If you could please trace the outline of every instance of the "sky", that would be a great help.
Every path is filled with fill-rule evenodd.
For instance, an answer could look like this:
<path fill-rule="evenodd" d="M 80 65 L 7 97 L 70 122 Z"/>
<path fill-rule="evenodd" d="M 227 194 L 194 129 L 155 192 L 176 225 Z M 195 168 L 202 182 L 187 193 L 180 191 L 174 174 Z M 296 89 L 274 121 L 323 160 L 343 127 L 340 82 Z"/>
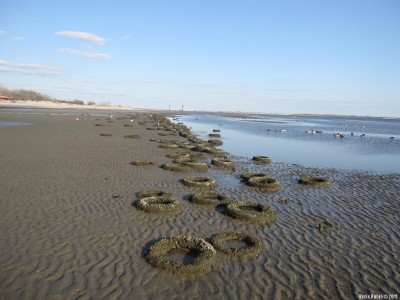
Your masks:
<path fill-rule="evenodd" d="M 91 101 L 144 108 L 174 109 L 220 111 L 362 115 L 400 117 L 400 0 L 266 0 L 262 1 L 244 0 L 175 0 L 87 1 L 0 0 L 0 85 L 10 89 L 31 89 L 59 99 Z"/>

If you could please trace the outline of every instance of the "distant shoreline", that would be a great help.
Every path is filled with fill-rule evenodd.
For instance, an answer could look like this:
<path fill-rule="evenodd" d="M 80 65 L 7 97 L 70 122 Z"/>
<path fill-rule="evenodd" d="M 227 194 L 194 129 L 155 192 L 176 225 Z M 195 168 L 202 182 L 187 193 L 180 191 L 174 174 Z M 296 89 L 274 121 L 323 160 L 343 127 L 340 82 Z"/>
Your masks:
<path fill-rule="evenodd" d="M 400 117 L 377 116 L 361 115 L 348 115 L 326 114 L 288 113 L 274 113 L 252 112 L 240 112 L 218 111 L 189 111 L 173 110 L 154 108 L 142 108 L 125 106 L 101 105 L 96 104 L 92 105 L 83 104 L 83 105 L 71 103 L 46 101 L 15 100 L 13 101 L 0 101 L 0 109 L 14 108 L 29 109 L 41 108 L 46 109 L 52 109 L 101 110 L 133 111 L 139 111 L 156 112 L 174 115 L 201 114 L 219 115 L 228 117 L 241 118 L 245 117 L 248 119 L 254 118 L 255 120 L 258 116 L 285 117 L 313 117 L 348 118 L 362 118 L 375 119 L 396 120 L 400 120 Z"/>

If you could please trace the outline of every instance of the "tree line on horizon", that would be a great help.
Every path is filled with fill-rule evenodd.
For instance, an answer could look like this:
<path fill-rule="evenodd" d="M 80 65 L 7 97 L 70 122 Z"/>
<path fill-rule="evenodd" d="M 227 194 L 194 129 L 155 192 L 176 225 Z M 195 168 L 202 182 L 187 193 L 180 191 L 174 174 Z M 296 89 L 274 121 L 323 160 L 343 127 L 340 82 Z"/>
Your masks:
<path fill-rule="evenodd" d="M 84 101 L 80 100 L 77 99 L 68 101 L 69 100 L 62 100 L 50 97 L 50 96 L 32 90 L 20 89 L 11 90 L 6 88 L 2 86 L 0 86 L 0 96 L 4 96 L 12 98 L 13 100 L 32 101 L 48 101 L 58 103 L 64 103 L 71 104 L 84 105 L 85 103 Z M 86 105 L 96 105 L 96 103 L 92 101 L 88 101 Z"/>

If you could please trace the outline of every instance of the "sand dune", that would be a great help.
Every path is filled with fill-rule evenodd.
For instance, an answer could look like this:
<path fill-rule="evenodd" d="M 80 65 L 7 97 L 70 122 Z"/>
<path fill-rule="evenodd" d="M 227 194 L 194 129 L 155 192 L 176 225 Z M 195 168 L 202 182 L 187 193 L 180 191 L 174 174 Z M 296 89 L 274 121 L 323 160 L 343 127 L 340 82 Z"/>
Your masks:
<path fill-rule="evenodd" d="M 133 123 L 126 119 L 117 119 L 123 112 L 113 117 L 114 123 L 107 122 L 104 117 L 80 116 L 78 122 L 74 116 L 28 115 L 5 115 L 9 120 L 27 122 L 33 125 L 0 129 L 1 144 L 0 153 L 0 299 L 163 299 L 167 298 L 268 299 L 339 299 L 358 298 L 359 294 L 395 294 L 400 292 L 400 201 L 400 174 L 372 175 L 367 173 L 347 172 L 330 169 L 315 169 L 286 164 L 254 165 L 245 158 L 231 157 L 236 163 L 236 172 L 211 166 L 206 174 L 220 182 L 215 190 L 238 200 L 256 201 L 274 208 L 278 214 L 277 222 L 269 225 L 247 223 L 227 217 L 217 208 L 189 203 L 188 195 L 199 190 L 184 185 L 179 181 L 186 176 L 204 174 L 199 172 L 178 173 L 164 170 L 159 166 L 173 160 L 165 156 L 177 150 L 159 148 L 158 143 L 150 142 L 151 138 L 161 139 L 157 130 L 145 130 L 153 122 L 146 113 L 136 113 Z M 262 239 L 266 249 L 258 257 L 232 258 L 221 253 L 217 254 L 218 264 L 213 272 L 200 276 L 174 275 L 150 266 L 143 257 L 149 246 L 161 238 L 178 235 L 191 235 L 208 239 L 215 233 L 241 231 L 253 234 Z M 160 189 L 171 193 L 183 206 L 182 212 L 175 215 L 154 215 L 136 209 L 132 204 L 136 199 L 135 193 L 146 189 Z M 281 189 L 275 193 L 266 193 L 240 182 L 240 174 L 248 171 L 265 172 L 281 182 Z M 333 185 L 327 189 L 310 188 L 299 185 L 297 179 L 304 175 L 328 177 Z M 134 166 L 129 163 L 135 160 L 146 160 L 154 162 L 154 166 Z M 334 227 L 319 232 L 318 225 L 327 219 Z M 141 139 L 123 139 L 126 134 L 139 134 Z M 178 136 L 168 136 L 167 139 L 186 140 Z M 104 132 L 112 133 L 110 137 L 99 136 Z M 97 122 L 105 125 L 96 127 Z M 133 127 L 123 127 L 129 123 Z"/>

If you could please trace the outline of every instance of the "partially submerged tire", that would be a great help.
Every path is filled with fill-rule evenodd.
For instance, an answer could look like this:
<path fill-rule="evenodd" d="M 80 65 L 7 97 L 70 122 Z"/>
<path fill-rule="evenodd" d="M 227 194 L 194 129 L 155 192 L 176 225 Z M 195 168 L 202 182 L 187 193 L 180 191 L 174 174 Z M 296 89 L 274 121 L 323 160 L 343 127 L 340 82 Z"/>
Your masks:
<path fill-rule="evenodd" d="M 164 144 L 160 144 L 159 147 L 159 148 L 170 149 L 175 149 L 179 148 L 179 145 L 175 144 L 163 143 Z"/>
<path fill-rule="evenodd" d="M 330 186 L 331 184 L 331 182 L 326 178 L 315 177 L 309 176 L 304 176 L 306 177 L 301 177 L 298 182 L 303 185 L 307 186 L 318 187 L 323 187 L 325 188 Z"/>
<path fill-rule="evenodd" d="M 267 156 L 253 156 L 253 161 L 260 164 L 269 164 L 273 161 Z"/>
<path fill-rule="evenodd" d="M 207 141 L 209 142 L 208 143 L 214 146 L 219 146 L 223 145 L 223 141 L 221 140 L 215 139 L 211 139 Z"/>
<path fill-rule="evenodd" d="M 136 207 L 139 209 L 149 213 L 169 213 L 173 212 L 176 213 L 181 211 L 182 209 L 181 204 L 176 200 L 171 197 L 166 197 L 160 196 L 162 197 L 148 197 L 138 200 Z"/>
<path fill-rule="evenodd" d="M 262 252 L 264 248 L 262 243 L 260 239 L 252 235 L 244 233 L 236 232 L 232 232 L 226 233 L 217 234 L 211 237 L 211 243 L 216 250 L 224 253 L 230 256 L 238 257 L 247 256 L 255 256 Z M 239 242 L 240 244 L 244 244 L 244 247 L 231 247 L 228 242 Z"/>
<path fill-rule="evenodd" d="M 239 220 L 255 222 L 264 223 L 271 223 L 276 221 L 277 216 L 276 211 L 269 207 L 256 202 L 248 202 L 236 201 L 238 202 L 233 202 L 226 205 L 225 214 L 231 217 Z"/>
<path fill-rule="evenodd" d="M 136 195 L 138 199 L 140 199 L 150 197 L 166 197 L 164 198 L 170 197 L 171 199 L 172 195 L 173 194 L 159 190 L 147 190 L 145 191 L 137 192 Z"/>
<path fill-rule="evenodd" d="M 209 137 L 218 138 L 222 137 L 221 136 L 220 134 L 215 133 L 211 133 L 210 132 Z"/>
<path fill-rule="evenodd" d="M 248 179 L 247 183 L 250 187 L 251 186 L 259 188 L 263 190 L 271 192 L 275 192 L 279 190 L 280 184 L 278 180 L 272 178 L 264 177 L 258 177 L 254 176 Z"/>
<path fill-rule="evenodd" d="M 192 171 L 191 167 L 178 163 L 166 163 L 161 166 L 161 167 L 166 170 L 177 172 L 188 172 Z"/>
<path fill-rule="evenodd" d="M 197 193 L 190 195 L 189 200 L 191 202 L 196 204 L 203 205 L 215 206 L 227 204 L 233 201 L 230 197 L 214 192 L 199 192 L 201 193 Z"/>
<path fill-rule="evenodd" d="M 192 176 L 186 178 L 182 181 L 184 185 L 189 186 L 199 187 L 204 188 L 215 188 L 217 185 L 217 181 L 214 179 L 208 177 L 196 176 Z"/>
<path fill-rule="evenodd" d="M 227 157 L 229 153 L 224 151 L 220 149 L 215 149 L 209 148 L 211 149 L 206 149 L 205 152 L 214 156 L 219 157 Z"/>
<path fill-rule="evenodd" d="M 175 273 L 198 274 L 203 274 L 212 271 L 216 261 L 216 252 L 213 246 L 205 241 L 204 239 L 188 236 L 178 236 L 176 237 L 171 237 L 162 239 L 151 246 L 145 255 L 147 262 L 156 267 Z M 182 251 L 189 252 L 193 256 L 193 260 L 187 264 L 182 263 L 171 260 L 168 260 L 168 254 L 172 251 Z"/>

